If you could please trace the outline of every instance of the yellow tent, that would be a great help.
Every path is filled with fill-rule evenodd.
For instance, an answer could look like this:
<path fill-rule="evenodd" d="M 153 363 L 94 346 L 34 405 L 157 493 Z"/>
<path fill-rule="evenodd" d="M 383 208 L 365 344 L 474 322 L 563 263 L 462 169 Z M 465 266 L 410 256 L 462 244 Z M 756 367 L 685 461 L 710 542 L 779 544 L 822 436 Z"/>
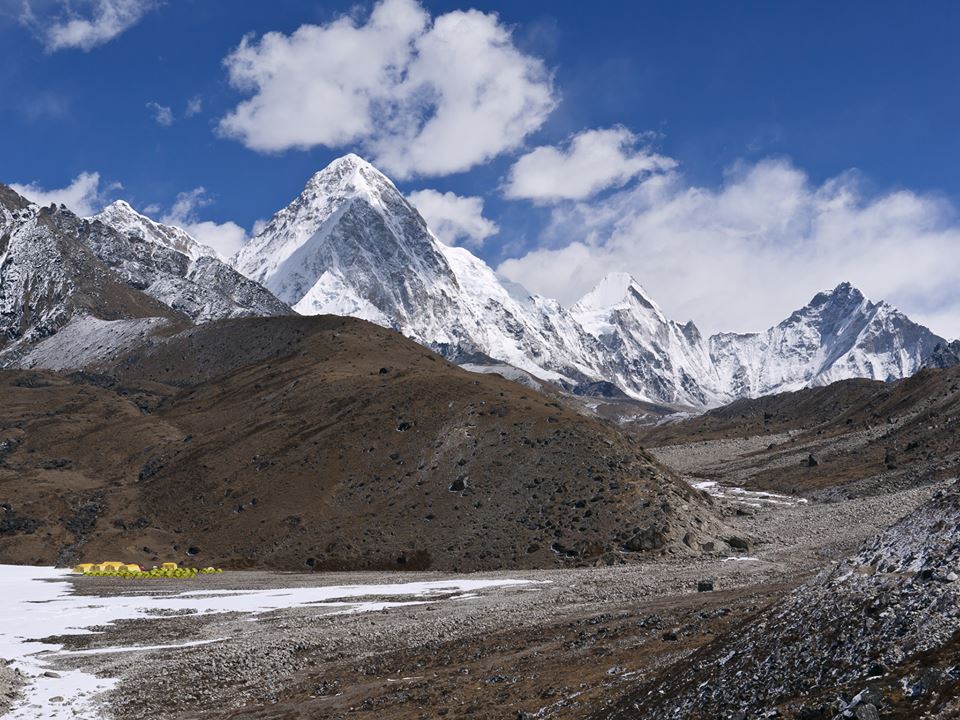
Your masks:
<path fill-rule="evenodd" d="M 161 569 L 166 570 L 172 570 L 177 569 L 178 565 L 174 562 L 165 562 L 161 564 Z"/>
<path fill-rule="evenodd" d="M 94 564 L 90 563 L 82 563 L 77 565 L 73 568 L 74 572 L 81 573 L 86 573 L 90 571 L 94 568 Z"/>

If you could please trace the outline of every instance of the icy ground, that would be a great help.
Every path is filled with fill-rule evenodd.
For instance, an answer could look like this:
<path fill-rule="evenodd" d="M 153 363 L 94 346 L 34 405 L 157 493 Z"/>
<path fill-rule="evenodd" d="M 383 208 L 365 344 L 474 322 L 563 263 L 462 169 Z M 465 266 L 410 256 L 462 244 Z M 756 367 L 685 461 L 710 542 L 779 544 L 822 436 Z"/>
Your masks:
<path fill-rule="evenodd" d="M 94 633 L 92 628 L 113 623 L 118 620 L 150 617 L 160 612 L 247 613 L 253 616 L 276 609 L 310 605 L 317 608 L 318 614 L 371 612 L 393 607 L 436 602 L 443 599 L 465 600 L 478 590 L 525 584 L 529 581 L 506 579 L 461 579 L 390 584 L 303 587 L 257 590 L 202 590 L 164 595 L 162 581 L 155 581 L 157 594 L 145 595 L 86 596 L 74 594 L 69 571 L 42 567 L 0 565 L 0 659 L 11 660 L 29 681 L 22 698 L 4 718 L 11 720 L 95 719 L 103 717 L 98 696 L 116 686 L 116 679 L 99 677 L 77 670 L 54 670 L 51 662 L 72 656 L 99 653 L 129 652 L 180 646 L 98 648 L 92 651 L 64 651 L 60 645 L 40 641 L 52 636 Z M 139 582 L 131 588 L 139 591 L 150 586 Z"/>
<path fill-rule="evenodd" d="M 706 492 L 711 496 L 728 500 L 757 508 L 772 505 L 790 506 L 807 503 L 808 499 L 761 491 L 754 491 L 739 487 L 722 485 L 716 481 L 693 482 L 693 487 Z"/>

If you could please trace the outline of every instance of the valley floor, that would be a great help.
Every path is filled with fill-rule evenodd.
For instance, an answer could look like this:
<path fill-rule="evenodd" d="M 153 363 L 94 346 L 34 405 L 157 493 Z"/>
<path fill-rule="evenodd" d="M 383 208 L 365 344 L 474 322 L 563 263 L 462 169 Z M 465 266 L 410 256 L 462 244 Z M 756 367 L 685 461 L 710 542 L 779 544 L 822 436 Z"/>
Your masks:
<path fill-rule="evenodd" d="M 299 574 L 240 572 L 153 584 L 66 575 L 59 571 L 19 570 L 19 594 L 0 601 L 6 636 L 0 637 L 3 653 L 24 673 L 25 684 L 9 718 L 45 717 L 188 718 L 582 718 L 602 709 L 649 673 L 679 661 L 720 634 L 739 625 L 929 497 L 935 485 L 821 504 L 706 485 L 730 525 L 751 543 L 738 557 L 665 558 L 602 568 L 448 576 L 432 573 L 363 573 Z M 48 638 L 34 621 L 38 612 L 47 614 Z M 698 582 L 713 582 L 714 591 L 698 593 Z"/>

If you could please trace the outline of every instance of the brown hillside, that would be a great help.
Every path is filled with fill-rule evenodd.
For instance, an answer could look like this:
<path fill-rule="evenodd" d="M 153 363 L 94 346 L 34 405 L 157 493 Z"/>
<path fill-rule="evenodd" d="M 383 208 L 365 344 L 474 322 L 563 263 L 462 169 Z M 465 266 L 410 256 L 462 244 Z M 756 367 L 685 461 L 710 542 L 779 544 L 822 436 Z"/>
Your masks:
<path fill-rule="evenodd" d="M 736 476 L 738 484 L 799 494 L 878 477 L 875 489 L 888 489 L 956 476 L 960 465 L 960 366 L 947 369 L 927 369 L 894 384 L 852 379 L 824 387 L 736 402 L 689 420 L 650 428 L 635 428 L 633 435 L 645 446 L 650 448 L 715 440 L 752 439 L 753 449 L 725 466 L 707 467 L 695 474 L 721 479 L 726 475 Z M 811 453 L 817 464 L 808 463 Z"/>
<path fill-rule="evenodd" d="M 569 410 L 528 389 L 498 377 L 466 373 L 397 334 L 362 321 L 330 317 L 291 317 L 211 322 L 134 351 L 116 366 L 72 377 L 14 371 L 0 373 L 0 502 L 0 562 L 60 562 L 118 556 L 144 562 L 170 558 L 194 563 L 289 568 L 428 568 L 467 570 L 619 561 L 641 552 L 690 552 L 724 534 L 708 503 L 612 427 Z"/>

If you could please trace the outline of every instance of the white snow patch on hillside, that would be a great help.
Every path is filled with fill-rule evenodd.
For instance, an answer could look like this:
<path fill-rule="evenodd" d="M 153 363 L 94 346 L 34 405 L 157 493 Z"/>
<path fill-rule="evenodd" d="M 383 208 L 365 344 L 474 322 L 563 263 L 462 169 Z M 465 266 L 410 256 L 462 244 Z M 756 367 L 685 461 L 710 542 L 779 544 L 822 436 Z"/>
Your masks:
<path fill-rule="evenodd" d="M 24 367 L 63 371 L 78 370 L 100 361 L 114 358 L 122 351 L 158 331 L 168 323 L 164 318 L 145 318 L 125 320 L 103 320 L 90 316 L 81 315 L 73 318 L 55 334 L 35 345 L 18 365 Z"/>

